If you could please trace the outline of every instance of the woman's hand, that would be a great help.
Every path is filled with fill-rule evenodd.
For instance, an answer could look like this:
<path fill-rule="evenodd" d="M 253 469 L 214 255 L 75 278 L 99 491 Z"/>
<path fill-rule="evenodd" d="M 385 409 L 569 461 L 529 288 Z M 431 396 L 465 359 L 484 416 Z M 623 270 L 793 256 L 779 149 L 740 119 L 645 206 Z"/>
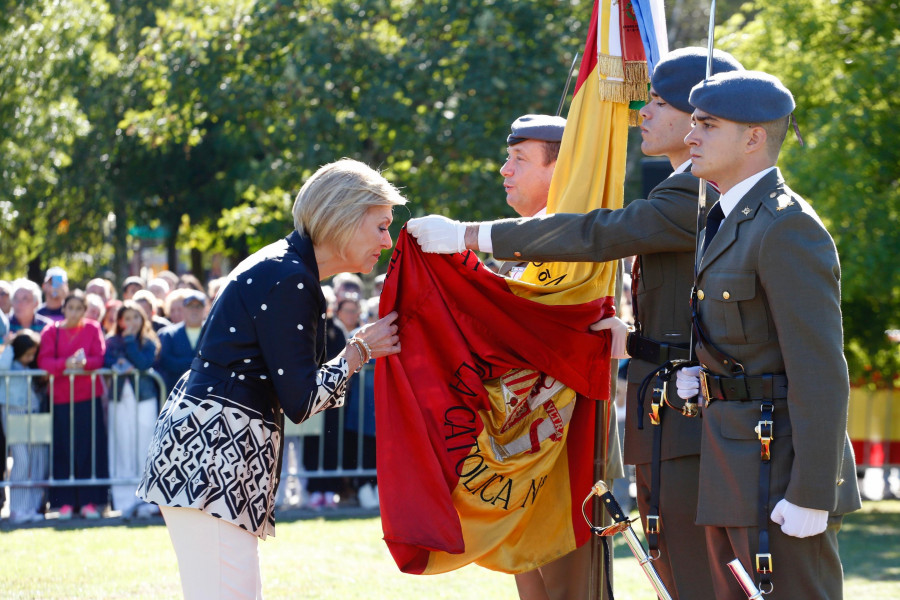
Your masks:
<path fill-rule="evenodd" d="M 389 355 L 395 354 L 400 352 L 399 336 L 397 335 L 398 327 L 394 322 L 397 318 L 398 314 L 394 311 L 375 322 L 362 327 L 354 336 L 364 340 L 368 345 L 371 352 L 371 358 L 378 358 Z"/>
<path fill-rule="evenodd" d="M 66 369 L 76 370 L 83 369 L 86 364 L 86 357 L 83 348 L 79 348 L 75 353 L 66 360 Z"/>

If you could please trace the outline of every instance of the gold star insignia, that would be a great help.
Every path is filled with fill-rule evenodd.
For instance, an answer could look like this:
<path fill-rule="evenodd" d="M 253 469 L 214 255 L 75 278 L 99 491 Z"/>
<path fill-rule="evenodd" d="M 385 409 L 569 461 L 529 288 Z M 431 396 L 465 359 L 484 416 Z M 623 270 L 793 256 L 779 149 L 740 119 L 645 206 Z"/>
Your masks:
<path fill-rule="evenodd" d="M 750 208 L 748 207 L 744 209 L 743 208 L 742 212 L 745 216 L 748 215 L 752 212 Z"/>
<path fill-rule="evenodd" d="M 788 199 L 787 202 L 779 202 L 779 206 L 776 209 L 776 211 L 780 211 L 783 210 L 788 207 L 794 205 L 794 201 L 792 199 Z"/>

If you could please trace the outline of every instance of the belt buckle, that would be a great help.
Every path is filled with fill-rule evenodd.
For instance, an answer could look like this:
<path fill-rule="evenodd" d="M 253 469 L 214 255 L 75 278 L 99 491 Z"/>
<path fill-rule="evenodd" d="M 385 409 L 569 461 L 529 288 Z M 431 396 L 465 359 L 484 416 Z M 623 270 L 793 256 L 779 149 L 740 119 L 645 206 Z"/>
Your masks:
<path fill-rule="evenodd" d="M 701 407 L 707 407 L 712 401 L 709 391 L 709 387 L 706 370 L 701 366 L 699 373 L 700 395 L 702 396 L 698 399 Z"/>
<path fill-rule="evenodd" d="M 656 399 L 658 394 L 664 397 L 664 389 L 654 388 L 654 399 L 651 403 L 651 412 L 648 414 L 651 420 L 652 424 L 657 426 L 660 425 L 660 415 L 661 401 Z"/>
<path fill-rule="evenodd" d="M 756 557 L 756 562 L 757 572 L 764 574 L 771 573 L 773 572 L 772 557 L 771 553 L 757 553 L 755 559 Z"/>
<path fill-rule="evenodd" d="M 660 531 L 660 516 L 648 514 L 646 518 L 647 518 L 647 533 L 650 535 L 658 534 Z"/>

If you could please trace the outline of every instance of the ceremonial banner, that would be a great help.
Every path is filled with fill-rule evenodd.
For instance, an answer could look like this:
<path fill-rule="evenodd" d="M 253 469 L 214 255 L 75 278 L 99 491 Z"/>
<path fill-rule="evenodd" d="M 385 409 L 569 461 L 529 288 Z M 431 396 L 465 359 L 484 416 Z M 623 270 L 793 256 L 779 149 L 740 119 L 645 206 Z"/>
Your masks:
<path fill-rule="evenodd" d="M 580 513 L 581 501 L 594 483 L 594 456 L 606 457 L 606 448 L 595 448 L 598 409 L 607 430 L 610 368 L 608 334 L 589 334 L 588 325 L 613 314 L 616 263 L 530 263 L 519 280 L 506 280 L 486 271 L 472 252 L 448 256 L 424 255 L 404 233 L 398 242 L 381 299 L 380 314 L 398 310 L 402 352 L 379 362 L 376 375 L 376 415 L 379 487 L 385 539 L 398 566 L 407 573 L 441 573 L 472 563 L 510 573 L 532 570 L 576 549 L 592 536 Z M 628 15 L 618 13 L 619 2 L 597 1 L 549 195 L 548 212 L 585 212 L 598 208 L 614 209 L 622 207 L 630 98 L 641 88 L 641 99 L 647 97 L 647 78 L 640 33 L 629 2 L 624 2 Z"/>
<path fill-rule="evenodd" d="M 581 527 L 580 538 L 590 536 L 581 515 L 571 509 L 582 500 L 570 494 L 569 464 L 564 441 L 566 432 L 584 429 L 593 432 L 593 422 L 573 418 L 575 392 L 591 398 L 609 397 L 609 338 L 589 332 L 589 324 L 613 312 L 607 297 L 571 306 L 549 306 L 513 295 L 508 280 L 486 269 L 473 252 L 450 255 L 425 255 L 404 229 L 399 236 L 380 301 L 380 314 L 397 310 L 402 352 L 376 361 L 376 418 L 379 495 L 385 541 L 401 571 L 417 574 L 447 572 L 473 562 L 494 570 L 516 572 L 532 569 L 576 548 L 575 524 Z M 592 451 L 581 448 L 571 469 L 591 474 Z"/>
<path fill-rule="evenodd" d="M 633 0 L 632 4 L 635 16 L 638 22 L 648 67 L 648 73 L 651 77 L 656 65 L 668 52 L 668 46 L 667 31 L 663 0 Z"/>

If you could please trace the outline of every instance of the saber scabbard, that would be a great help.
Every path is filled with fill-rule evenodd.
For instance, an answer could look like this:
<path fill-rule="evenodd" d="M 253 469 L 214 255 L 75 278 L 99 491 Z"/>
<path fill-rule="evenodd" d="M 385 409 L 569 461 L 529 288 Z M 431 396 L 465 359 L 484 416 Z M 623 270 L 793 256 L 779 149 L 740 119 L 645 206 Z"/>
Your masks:
<path fill-rule="evenodd" d="M 594 485 L 582 505 L 583 515 L 593 533 L 603 537 L 622 533 L 631 551 L 641 566 L 660 600 L 672 600 L 672 596 L 668 592 L 651 562 L 652 558 L 646 551 L 635 533 L 627 516 L 623 511 L 605 482 L 601 480 Z M 599 497 L 614 523 L 607 527 L 597 527 L 592 524 L 585 512 L 585 506 L 593 495 Z"/>
<path fill-rule="evenodd" d="M 762 591 L 757 588 L 752 578 L 748 573 L 738 558 L 737 558 L 726 564 L 736 579 L 739 585 L 749 600 L 757 600 L 763 597 Z"/>

